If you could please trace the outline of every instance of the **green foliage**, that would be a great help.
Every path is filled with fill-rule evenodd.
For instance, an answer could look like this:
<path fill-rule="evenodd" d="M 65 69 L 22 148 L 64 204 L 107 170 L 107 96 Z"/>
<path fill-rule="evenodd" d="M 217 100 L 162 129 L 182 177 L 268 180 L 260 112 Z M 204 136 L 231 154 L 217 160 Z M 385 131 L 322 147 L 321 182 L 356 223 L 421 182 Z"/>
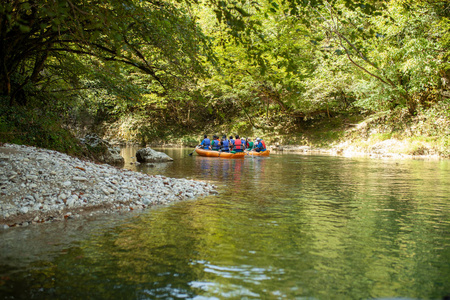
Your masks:
<path fill-rule="evenodd" d="M 391 139 L 393 136 L 394 135 L 390 132 L 388 133 L 376 133 L 371 135 L 371 139 L 375 140 L 376 141 L 383 141 Z"/>
<path fill-rule="evenodd" d="M 182 5 L 169 2 L 162 3 L 127 1 L 126 6 L 122 1 L 108 0 L 98 0 L 91 2 L 58 0 L 56 3 L 12 0 L 1 5 L 0 17 L 4 25 L 1 29 L 3 49 L 0 53 L 0 63 L 4 67 L 0 73 L 1 85 L 1 94 L 10 97 L 10 103 L 25 103 L 27 96 L 19 97 L 26 84 L 31 84 L 48 92 L 56 87 L 56 81 L 64 81 L 65 85 L 76 88 L 86 71 L 104 85 L 109 94 L 125 95 L 132 82 L 119 85 L 108 85 L 108 80 L 130 72 L 140 72 L 147 81 L 147 86 L 151 89 L 162 87 L 166 89 L 188 81 L 202 72 L 202 55 L 209 56 L 206 40 Z M 58 68 L 64 72 L 58 73 Z"/>
<path fill-rule="evenodd" d="M 313 118 L 332 118 L 355 110 L 371 113 L 405 111 L 414 117 L 446 100 L 450 79 L 449 56 L 450 26 L 448 10 L 443 1 L 400 1 L 378 2 L 363 0 L 300 1 L 260 0 L 251 2 L 247 1 L 212 0 L 202 2 L 190 1 L 142 1 L 96 0 L 91 2 L 58 0 L 54 1 L 8 0 L 0 5 L 1 36 L 0 69 L 1 109 L 31 113 L 37 107 L 52 107 L 41 114 L 59 120 L 55 124 L 74 122 L 76 126 L 96 129 L 104 123 L 119 124 L 122 119 L 134 118 L 133 126 L 125 136 L 132 136 L 143 142 L 163 141 L 207 130 L 215 132 L 217 128 L 247 135 L 254 133 L 289 134 L 307 126 L 307 121 Z M 13 131 L 24 118 L 0 118 L 0 128 Z M 55 125 L 32 122 L 39 128 L 50 128 Z M 45 143 L 59 143 L 57 137 L 48 137 Z"/>
<path fill-rule="evenodd" d="M 11 108 L 0 107 L 0 136 L 0 140 L 5 143 L 24 144 L 44 148 L 51 149 L 67 153 L 81 153 L 82 149 L 77 139 L 73 136 L 67 130 L 62 127 L 62 124 L 57 122 L 57 115 L 37 109 L 30 111 L 22 110 L 18 110 Z"/>

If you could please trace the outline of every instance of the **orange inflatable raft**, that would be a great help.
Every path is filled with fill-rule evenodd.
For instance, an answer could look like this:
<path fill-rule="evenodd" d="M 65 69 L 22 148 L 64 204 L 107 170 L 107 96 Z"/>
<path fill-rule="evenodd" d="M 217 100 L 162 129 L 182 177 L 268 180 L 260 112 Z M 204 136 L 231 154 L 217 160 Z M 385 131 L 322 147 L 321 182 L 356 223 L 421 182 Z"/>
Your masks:
<path fill-rule="evenodd" d="M 269 156 L 270 154 L 270 150 L 267 150 L 262 152 L 250 151 L 246 152 L 247 155 L 258 156 Z"/>
<path fill-rule="evenodd" d="M 226 152 L 222 152 L 210 150 L 206 150 L 197 148 L 196 150 L 195 148 L 196 153 L 200 156 L 212 157 L 229 158 L 245 158 L 246 154 L 245 152 L 230 153 Z"/>

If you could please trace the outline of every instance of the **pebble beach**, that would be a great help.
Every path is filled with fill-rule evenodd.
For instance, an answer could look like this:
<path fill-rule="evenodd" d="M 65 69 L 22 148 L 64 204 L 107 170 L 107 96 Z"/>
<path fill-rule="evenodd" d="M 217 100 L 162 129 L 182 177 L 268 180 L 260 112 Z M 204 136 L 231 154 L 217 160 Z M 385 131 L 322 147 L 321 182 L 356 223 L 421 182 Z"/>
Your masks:
<path fill-rule="evenodd" d="M 168 204 L 173 202 L 202 197 L 216 193 L 215 186 L 205 182 L 151 175 L 115 167 L 105 164 L 98 164 L 80 159 L 55 151 L 26 146 L 10 144 L 3 144 L 0 148 L 0 228 L 6 229 L 10 227 L 57 221 L 74 218 L 79 218 L 85 215 L 101 214 L 145 209 L 151 206 Z"/>

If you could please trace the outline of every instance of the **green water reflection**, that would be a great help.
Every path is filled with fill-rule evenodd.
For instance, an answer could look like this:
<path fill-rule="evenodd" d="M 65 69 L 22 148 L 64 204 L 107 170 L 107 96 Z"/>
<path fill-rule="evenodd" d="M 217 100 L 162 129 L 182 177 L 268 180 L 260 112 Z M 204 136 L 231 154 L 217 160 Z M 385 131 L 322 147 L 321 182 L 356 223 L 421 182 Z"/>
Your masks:
<path fill-rule="evenodd" d="M 74 239 L 48 258 L 32 260 L 25 268 L 2 262 L 4 272 L 0 285 L 0 294 L 25 298 L 168 299 L 190 298 L 201 299 L 287 299 L 304 298 L 327 299 L 365 299 L 389 297 L 404 297 L 416 299 L 440 299 L 450 293 L 450 168 L 448 161 L 378 160 L 312 156 L 274 155 L 267 159 L 253 158 L 230 160 L 187 156 L 191 149 L 165 149 L 175 159 L 173 163 L 151 166 L 130 164 L 134 152 L 124 153 L 129 168 L 148 173 L 207 180 L 217 185 L 220 195 L 184 202 L 126 217 L 112 226 L 101 222 L 95 223 L 93 231 Z"/>

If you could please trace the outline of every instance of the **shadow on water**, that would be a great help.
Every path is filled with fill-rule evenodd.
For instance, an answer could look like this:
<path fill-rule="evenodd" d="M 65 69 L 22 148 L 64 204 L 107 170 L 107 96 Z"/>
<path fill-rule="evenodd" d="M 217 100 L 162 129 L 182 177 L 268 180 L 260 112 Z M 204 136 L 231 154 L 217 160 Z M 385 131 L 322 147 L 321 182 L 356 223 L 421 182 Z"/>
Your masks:
<path fill-rule="evenodd" d="M 384 298 L 439 299 L 450 293 L 450 170 L 448 161 L 377 160 L 319 156 L 273 155 L 269 158 L 249 158 L 235 160 L 188 156 L 192 149 L 160 149 L 175 159 L 170 163 L 147 165 L 134 165 L 134 149 L 124 149 L 125 167 L 145 173 L 209 181 L 217 186 L 220 194 L 150 210 L 145 212 L 31 227 L 2 233 L 1 257 L 0 294 L 6 297 L 43 299 L 50 298 L 147 299 L 286 299 L 303 298 L 326 299 L 361 299 Z"/>

